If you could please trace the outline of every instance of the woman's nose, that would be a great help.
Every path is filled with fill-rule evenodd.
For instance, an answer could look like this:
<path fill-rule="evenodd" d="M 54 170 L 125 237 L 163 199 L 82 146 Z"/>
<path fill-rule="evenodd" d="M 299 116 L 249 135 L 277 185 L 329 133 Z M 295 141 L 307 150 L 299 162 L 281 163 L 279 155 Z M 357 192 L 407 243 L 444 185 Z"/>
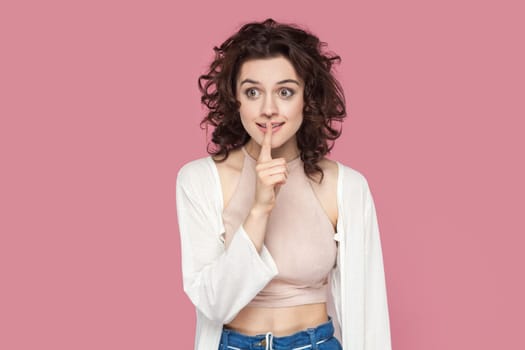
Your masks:
<path fill-rule="evenodd" d="M 267 94 L 263 100 L 262 113 L 263 115 L 270 116 L 276 115 L 278 112 L 278 108 L 274 100 L 274 98 L 271 94 Z"/>

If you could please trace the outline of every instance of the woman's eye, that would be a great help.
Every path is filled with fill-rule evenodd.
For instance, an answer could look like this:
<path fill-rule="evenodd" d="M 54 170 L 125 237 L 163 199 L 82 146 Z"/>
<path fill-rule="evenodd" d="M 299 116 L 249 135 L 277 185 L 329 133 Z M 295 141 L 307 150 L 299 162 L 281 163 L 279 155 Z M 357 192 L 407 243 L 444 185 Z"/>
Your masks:
<path fill-rule="evenodd" d="M 285 88 L 284 88 L 280 90 L 280 93 L 282 97 L 291 97 L 294 93 L 291 89 Z"/>
<path fill-rule="evenodd" d="M 258 92 L 256 89 L 250 88 L 251 89 L 247 89 L 245 92 L 246 95 L 251 98 L 257 96 Z"/>

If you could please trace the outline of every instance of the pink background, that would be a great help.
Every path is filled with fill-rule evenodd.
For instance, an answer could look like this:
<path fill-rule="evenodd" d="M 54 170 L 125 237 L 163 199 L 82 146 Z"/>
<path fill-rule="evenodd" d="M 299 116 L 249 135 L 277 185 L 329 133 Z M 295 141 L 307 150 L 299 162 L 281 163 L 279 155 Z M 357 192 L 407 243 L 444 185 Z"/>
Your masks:
<path fill-rule="evenodd" d="M 394 350 L 524 349 L 523 331 L 524 297 L 524 164 L 525 70 L 523 6 L 520 1 L 323 1 L 308 5 L 304 1 L 190 2 L 183 7 L 172 1 L 2 1 L 0 8 L 0 233 L 0 349 L 190 349 L 193 345 L 195 315 L 193 306 L 182 291 L 179 240 L 175 208 L 175 176 L 182 163 L 206 155 L 206 134 L 197 126 L 205 111 L 200 106 L 197 79 L 213 56 L 212 49 L 246 22 L 271 17 L 279 21 L 295 22 L 313 31 L 344 59 L 337 72 L 346 93 L 349 116 L 331 157 L 362 172 L 368 178 L 376 203 L 383 247 Z"/>

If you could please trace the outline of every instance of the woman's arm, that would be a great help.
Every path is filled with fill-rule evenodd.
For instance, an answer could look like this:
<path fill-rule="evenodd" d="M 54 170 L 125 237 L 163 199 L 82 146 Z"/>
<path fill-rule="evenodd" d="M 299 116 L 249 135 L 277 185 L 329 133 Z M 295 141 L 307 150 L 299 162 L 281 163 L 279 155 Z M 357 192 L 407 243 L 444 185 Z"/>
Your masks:
<path fill-rule="evenodd" d="M 278 272 L 274 261 L 264 244 L 259 253 L 242 225 L 234 234 L 226 251 L 220 237 L 218 221 L 223 219 L 217 217 L 217 207 L 212 194 L 215 189 L 210 178 L 205 178 L 209 173 L 201 169 L 186 165 L 177 173 L 176 196 L 177 212 L 181 242 L 181 248 L 183 283 L 184 290 L 192 302 L 205 316 L 211 320 L 223 323 L 229 323 L 245 305 L 249 303 L 257 294 Z"/>

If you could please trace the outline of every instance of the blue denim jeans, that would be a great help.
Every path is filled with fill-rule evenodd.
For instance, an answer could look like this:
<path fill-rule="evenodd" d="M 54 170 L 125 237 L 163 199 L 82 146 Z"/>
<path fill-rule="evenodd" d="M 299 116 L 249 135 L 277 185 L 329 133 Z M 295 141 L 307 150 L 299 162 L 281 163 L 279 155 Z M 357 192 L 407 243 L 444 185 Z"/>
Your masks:
<path fill-rule="evenodd" d="M 224 328 L 223 329 L 220 341 L 219 350 L 301 350 L 305 349 L 310 350 L 342 350 L 341 344 L 334 336 L 334 329 L 331 316 L 328 316 L 328 321 L 313 328 L 309 328 L 292 334 L 287 336 L 276 337 L 270 332 L 253 336 L 248 336 L 230 329 Z"/>

